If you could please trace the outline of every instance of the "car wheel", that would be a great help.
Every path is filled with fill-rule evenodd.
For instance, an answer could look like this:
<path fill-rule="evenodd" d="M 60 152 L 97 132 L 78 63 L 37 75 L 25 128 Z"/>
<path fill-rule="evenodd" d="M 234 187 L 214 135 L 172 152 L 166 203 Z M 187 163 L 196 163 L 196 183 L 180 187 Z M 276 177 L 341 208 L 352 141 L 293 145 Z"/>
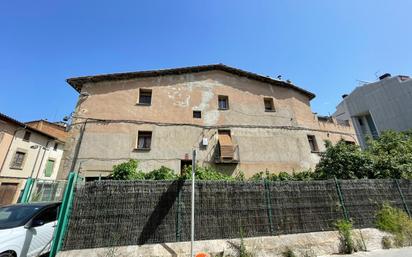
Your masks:
<path fill-rule="evenodd" d="M 0 257 L 15 257 L 14 253 L 10 251 L 5 252 L 1 253 L 0 252 Z"/>

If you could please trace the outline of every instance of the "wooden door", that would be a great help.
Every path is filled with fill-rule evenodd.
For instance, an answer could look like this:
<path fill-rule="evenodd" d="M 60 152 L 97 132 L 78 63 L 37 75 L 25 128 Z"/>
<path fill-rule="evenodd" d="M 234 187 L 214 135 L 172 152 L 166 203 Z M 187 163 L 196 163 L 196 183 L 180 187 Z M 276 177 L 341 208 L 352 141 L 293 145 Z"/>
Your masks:
<path fill-rule="evenodd" d="M 1 183 L 0 186 L 0 206 L 13 203 L 13 200 L 17 191 L 18 185 L 17 183 Z"/>

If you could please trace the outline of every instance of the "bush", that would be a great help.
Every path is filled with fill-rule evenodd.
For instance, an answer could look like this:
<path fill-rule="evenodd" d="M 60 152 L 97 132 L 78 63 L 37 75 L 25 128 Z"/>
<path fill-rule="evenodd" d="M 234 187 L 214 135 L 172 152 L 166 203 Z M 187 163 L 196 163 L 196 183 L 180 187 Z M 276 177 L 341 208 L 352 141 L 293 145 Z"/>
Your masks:
<path fill-rule="evenodd" d="M 382 208 L 379 211 L 376 216 L 376 227 L 381 230 L 388 232 L 394 235 L 394 243 L 396 247 L 408 246 L 412 244 L 412 219 L 408 217 L 408 215 L 400 209 L 392 207 L 388 204 L 383 204 Z"/>
<path fill-rule="evenodd" d="M 280 172 L 277 174 L 273 173 L 269 173 L 269 171 L 256 173 L 249 179 L 252 181 L 260 181 L 264 180 L 275 181 L 306 181 L 313 180 L 315 177 L 313 172 L 309 170 L 308 171 L 296 172 L 294 172 L 291 174 L 287 172 Z"/>
<path fill-rule="evenodd" d="M 158 169 L 156 169 L 144 175 L 144 179 L 149 180 L 174 180 L 178 178 L 178 175 L 171 169 L 164 166 L 162 166 Z"/>
<path fill-rule="evenodd" d="M 338 230 L 340 238 L 341 244 L 340 249 L 341 247 L 341 253 L 347 254 L 351 254 L 352 253 L 356 250 L 354 244 L 354 242 L 352 236 L 352 232 L 353 226 L 351 222 L 346 220 L 341 219 L 343 220 L 338 220 L 335 225 Z"/>
<path fill-rule="evenodd" d="M 126 162 L 116 165 L 113 166 L 113 171 L 110 176 L 113 180 L 129 180 L 134 179 L 139 176 L 138 171 L 137 173 L 138 161 L 136 160 L 131 159 L 127 162 Z"/>
<path fill-rule="evenodd" d="M 222 173 L 216 170 L 211 167 L 204 167 L 196 166 L 195 173 L 196 179 L 199 180 L 221 180 L 232 181 L 236 180 L 236 177 L 229 176 Z M 186 179 L 191 179 L 192 175 L 192 166 L 190 165 L 185 167 L 182 173 L 181 178 Z"/>
<path fill-rule="evenodd" d="M 297 257 L 297 256 L 294 252 L 293 250 L 288 247 L 282 252 L 282 256 L 285 257 Z"/>

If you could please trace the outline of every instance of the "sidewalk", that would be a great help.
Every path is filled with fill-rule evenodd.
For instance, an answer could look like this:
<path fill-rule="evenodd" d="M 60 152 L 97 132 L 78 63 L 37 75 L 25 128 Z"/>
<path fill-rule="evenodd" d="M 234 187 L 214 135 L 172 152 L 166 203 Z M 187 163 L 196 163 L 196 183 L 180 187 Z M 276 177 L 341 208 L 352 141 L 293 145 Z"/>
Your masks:
<path fill-rule="evenodd" d="M 359 252 L 354 254 L 348 255 L 333 255 L 319 256 L 322 257 L 341 257 L 339 256 L 346 257 L 344 256 L 351 257 L 412 257 L 412 247 L 407 247 L 403 248 L 385 250 L 378 250 L 370 252 Z"/>

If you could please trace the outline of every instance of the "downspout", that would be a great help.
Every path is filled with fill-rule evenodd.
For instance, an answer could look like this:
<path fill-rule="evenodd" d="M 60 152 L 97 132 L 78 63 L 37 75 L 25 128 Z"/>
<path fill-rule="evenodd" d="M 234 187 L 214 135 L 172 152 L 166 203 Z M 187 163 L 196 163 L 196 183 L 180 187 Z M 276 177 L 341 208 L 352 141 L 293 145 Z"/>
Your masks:
<path fill-rule="evenodd" d="M 40 152 L 43 147 L 41 146 L 40 145 L 38 152 L 36 156 L 35 162 L 33 166 L 32 172 L 31 173 L 30 178 L 32 178 L 35 171 L 36 163 L 37 165 L 38 158 L 40 154 Z"/>
<path fill-rule="evenodd" d="M 35 180 L 36 178 L 36 181 L 38 177 L 41 169 L 42 167 L 43 162 L 47 148 L 49 144 L 52 140 L 48 140 L 45 147 L 44 148 L 44 150 L 41 161 L 40 162 L 39 166 L 36 176 Z M 43 147 L 43 146 L 41 147 L 42 149 Z"/>
<path fill-rule="evenodd" d="M 84 123 L 80 131 L 79 139 L 76 146 L 74 154 L 72 163 L 71 168 L 69 172 L 74 172 L 74 171 L 76 167 L 79 154 L 82 141 L 83 137 L 86 127 L 87 123 L 89 119 L 88 117 L 84 122 Z M 76 172 L 79 173 L 79 172 L 80 171 Z"/>
<path fill-rule="evenodd" d="M 26 125 L 22 128 L 16 129 L 14 132 L 13 137 L 9 146 L 7 150 L 7 152 L 3 162 L 0 169 L 0 173 L 1 173 L 5 164 L 10 151 L 10 150 L 15 138 L 18 131 L 23 130 L 27 128 L 27 125 Z"/>

